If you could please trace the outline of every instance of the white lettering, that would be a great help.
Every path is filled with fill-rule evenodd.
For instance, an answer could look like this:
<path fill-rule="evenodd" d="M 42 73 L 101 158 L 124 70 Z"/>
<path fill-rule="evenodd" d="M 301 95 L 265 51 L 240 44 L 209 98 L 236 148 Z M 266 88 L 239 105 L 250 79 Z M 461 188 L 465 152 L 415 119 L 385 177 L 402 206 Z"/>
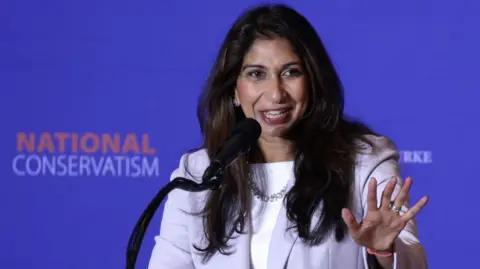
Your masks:
<path fill-rule="evenodd" d="M 114 156 L 113 159 L 115 159 L 117 162 L 116 166 L 118 169 L 117 173 L 121 175 L 123 171 L 122 170 L 123 165 L 122 161 L 125 160 L 125 156 Z M 125 164 L 128 164 L 128 162 L 125 162 Z"/>
<path fill-rule="evenodd" d="M 78 161 L 77 163 L 78 156 L 76 155 L 71 155 L 69 156 L 68 157 L 68 176 L 78 176 L 78 172 L 76 168 L 78 167 Z"/>
<path fill-rule="evenodd" d="M 61 155 L 57 157 L 57 161 L 56 163 L 58 166 L 58 170 L 55 171 L 55 174 L 52 173 L 52 175 L 62 176 L 66 176 L 68 171 L 68 168 L 66 164 L 67 155 Z"/>
<path fill-rule="evenodd" d="M 131 165 L 136 172 L 129 174 L 133 177 L 137 177 L 141 176 L 141 168 L 139 164 L 139 156 L 134 156 L 131 161 Z"/>
<path fill-rule="evenodd" d="M 41 165 L 42 170 L 47 170 L 52 174 L 54 174 L 56 169 L 55 170 L 56 163 L 51 159 L 43 159 L 42 163 L 41 161 L 42 167 Z"/>
<path fill-rule="evenodd" d="M 149 164 L 147 159 L 143 157 L 142 162 L 142 174 L 159 174 L 159 165 L 158 160 L 157 158 L 153 159 L 152 163 L 150 164 Z"/>
<path fill-rule="evenodd" d="M 79 172 L 81 175 L 90 176 L 91 172 L 91 159 L 88 157 L 90 156 L 81 155 L 79 159 Z"/>
<path fill-rule="evenodd" d="M 19 176 L 25 176 L 26 173 L 18 168 L 18 163 L 20 160 L 24 160 L 26 157 L 26 156 L 22 154 L 18 154 L 20 155 L 15 156 L 12 163 L 12 167 L 15 174 Z"/>
<path fill-rule="evenodd" d="M 424 154 L 424 159 L 425 163 L 431 163 L 433 162 L 432 157 L 432 152 L 430 151 L 425 151 Z"/>
<path fill-rule="evenodd" d="M 111 158 L 106 158 L 105 165 L 103 171 L 102 176 L 106 176 L 106 175 L 109 171 L 111 175 L 116 176 L 115 169 L 113 162 Z"/>
<path fill-rule="evenodd" d="M 41 158 L 37 155 L 30 155 L 26 160 L 26 173 L 32 176 L 36 176 L 41 173 L 42 167 L 41 162 L 42 164 Z M 33 160 L 36 164 L 36 166 L 37 170 L 33 170 L 31 164 Z"/>
<path fill-rule="evenodd" d="M 432 157 L 432 152 L 430 151 L 400 151 L 400 162 L 402 163 L 423 164 L 429 164 L 433 162 Z"/>
<path fill-rule="evenodd" d="M 123 177 L 155 177 L 159 176 L 159 157 L 135 156 L 131 157 L 127 156 L 104 156 L 98 157 L 87 155 L 67 155 L 51 156 L 35 154 L 19 154 L 14 157 L 12 163 L 12 169 L 15 174 L 19 176 L 69 176 L 73 177 L 80 176 L 91 176 L 104 177 L 108 176 Z"/>
<path fill-rule="evenodd" d="M 91 161 L 93 165 L 94 173 L 94 174 L 98 176 L 100 173 L 100 171 L 103 166 L 104 161 L 104 157 L 101 157 L 99 160 L 98 164 L 95 159 L 92 159 Z"/>

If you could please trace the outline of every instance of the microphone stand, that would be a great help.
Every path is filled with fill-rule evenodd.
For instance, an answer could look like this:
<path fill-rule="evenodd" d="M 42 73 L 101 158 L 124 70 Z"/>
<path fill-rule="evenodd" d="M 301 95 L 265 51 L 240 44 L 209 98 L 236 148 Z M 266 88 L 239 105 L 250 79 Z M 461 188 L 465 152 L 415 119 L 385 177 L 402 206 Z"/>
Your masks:
<path fill-rule="evenodd" d="M 158 192 L 144 211 L 137 223 L 129 239 L 127 250 L 126 269 L 134 269 L 139 251 L 147 228 L 150 222 L 158 208 L 166 196 L 174 189 L 180 189 L 191 192 L 197 192 L 204 191 L 209 189 L 214 190 L 220 186 L 220 175 L 213 177 L 209 180 L 198 183 L 195 182 L 182 177 L 177 177 L 171 181 Z"/>

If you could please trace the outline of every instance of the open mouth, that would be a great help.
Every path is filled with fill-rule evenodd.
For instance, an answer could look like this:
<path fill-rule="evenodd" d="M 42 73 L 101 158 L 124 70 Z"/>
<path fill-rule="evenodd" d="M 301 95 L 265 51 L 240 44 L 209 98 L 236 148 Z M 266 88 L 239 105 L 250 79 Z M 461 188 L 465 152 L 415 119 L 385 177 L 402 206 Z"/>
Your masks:
<path fill-rule="evenodd" d="M 283 124 L 287 122 L 290 118 L 292 109 L 290 108 L 284 108 L 286 109 L 276 110 L 270 110 L 261 112 L 262 117 L 265 122 L 271 125 Z"/>

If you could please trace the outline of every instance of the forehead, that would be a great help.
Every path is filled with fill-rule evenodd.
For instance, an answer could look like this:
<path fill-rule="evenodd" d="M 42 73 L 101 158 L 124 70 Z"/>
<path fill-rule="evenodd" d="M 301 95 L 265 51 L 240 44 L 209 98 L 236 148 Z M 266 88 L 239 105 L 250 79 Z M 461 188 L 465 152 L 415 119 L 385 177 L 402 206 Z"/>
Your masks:
<path fill-rule="evenodd" d="M 249 51 L 244 58 L 244 64 L 252 64 L 275 65 L 282 65 L 288 62 L 297 61 L 299 60 L 298 56 L 294 53 L 290 44 L 287 40 L 283 39 L 276 38 L 274 39 L 257 39 L 252 45 Z"/>

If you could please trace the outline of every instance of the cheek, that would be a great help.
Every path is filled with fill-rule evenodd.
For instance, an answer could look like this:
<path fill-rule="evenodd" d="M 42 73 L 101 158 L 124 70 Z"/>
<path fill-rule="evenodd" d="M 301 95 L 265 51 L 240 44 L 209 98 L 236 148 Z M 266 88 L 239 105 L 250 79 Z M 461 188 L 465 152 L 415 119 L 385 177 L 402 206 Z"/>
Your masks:
<path fill-rule="evenodd" d="M 242 105 L 250 105 L 254 103 L 258 98 L 259 93 L 256 89 L 255 85 L 251 82 L 244 81 L 241 81 L 237 82 L 236 94 Z"/>
<path fill-rule="evenodd" d="M 236 97 L 240 102 L 242 110 L 246 117 L 254 117 L 254 115 L 253 106 L 256 101 L 255 92 L 255 88 L 253 87 L 251 82 L 249 82 L 238 80 L 240 81 L 237 81 L 236 89 L 235 91 Z"/>
<path fill-rule="evenodd" d="M 290 95 L 301 109 L 305 109 L 308 103 L 308 91 L 303 80 L 298 80 L 300 81 L 296 81 L 290 85 Z"/>

